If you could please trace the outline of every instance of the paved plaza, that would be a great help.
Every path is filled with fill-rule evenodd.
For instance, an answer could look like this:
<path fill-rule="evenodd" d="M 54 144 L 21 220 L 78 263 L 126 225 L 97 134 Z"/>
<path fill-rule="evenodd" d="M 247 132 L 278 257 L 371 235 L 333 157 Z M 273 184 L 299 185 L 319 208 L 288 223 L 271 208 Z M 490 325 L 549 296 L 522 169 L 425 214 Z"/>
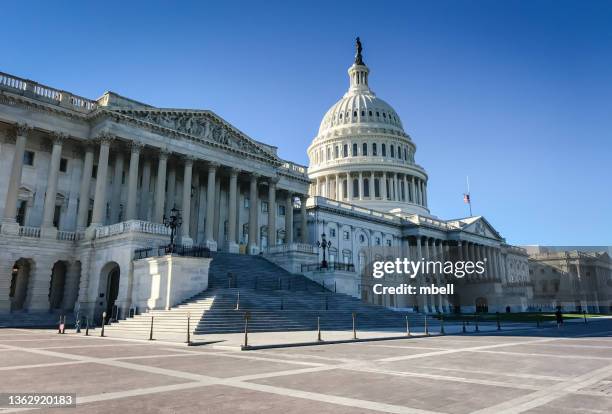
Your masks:
<path fill-rule="evenodd" d="M 137 413 L 250 412 L 282 413 L 291 412 L 349 413 L 362 412 L 423 413 L 612 413 L 612 320 L 601 320 L 582 324 L 567 324 L 563 329 L 549 328 L 410 338 L 395 340 L 243 351 L 222 347 L 222 343 L 190 347 L 158 341 L 145 341 L 71 334 L 60 335 L 50 330 L 0 329 L 0 392 L 60 392 L 77 394 L 77 408 L 39 408 L 38 412 L 100 413 L 115 412 Z M 3 409 L 2 413 L 16 410 Z"/>

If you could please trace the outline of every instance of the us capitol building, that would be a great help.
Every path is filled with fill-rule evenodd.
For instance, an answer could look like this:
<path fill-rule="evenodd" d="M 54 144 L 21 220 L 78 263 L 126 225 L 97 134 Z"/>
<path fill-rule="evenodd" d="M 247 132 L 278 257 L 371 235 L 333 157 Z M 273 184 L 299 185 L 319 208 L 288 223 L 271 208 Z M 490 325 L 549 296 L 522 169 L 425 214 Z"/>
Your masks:
<path fill-rule="evenodd" d="M 426 169 L 416 163 L 416 144 L 405 131 L 398 113 L 370 89 L 369 74 L 359 42 L 354 64 L 348 69 L 349 91 L 324 115 L 318 133 L 308 148 L 309 168 L 278 157 L 276 148 L 252 138 L 210 110 L 158 108 L 106 91 L 97 101 L 0 72 L 0 312 L 15 317 L 40 312 L 80 311 L 93 317 L 115 305 L 123 316 L 134 306 L 142 281 L 137 280 L 135 250 L 168 244 L 169 229 L 162 222 L 174 206 L 182 213 L 178 237 L 180 246 L 206 246 L 212 251 L 262 256 L 293 273 L 300 273 L 365 301 L 394 308 L 433 312 L 501 310 L 511 305 L 513 311 L 527 310 L 532 296 L 526 250 L 509 245 L 483 216 L 444 220 L 431 214 L 427 198 L 429 181 Z M 450 296 L 374 296 L 366 283 L 371 261 L 397 257 L 451 260 L 487 260 L 485 275 L 463 279 L 461 294 Z M 319 269 L 322 251 L 314 246 L 324 233 L 330 243 L 327 253 L 330 269 Z M 428 274 L 424 282 L 444 283 L 444 275 Z"/>

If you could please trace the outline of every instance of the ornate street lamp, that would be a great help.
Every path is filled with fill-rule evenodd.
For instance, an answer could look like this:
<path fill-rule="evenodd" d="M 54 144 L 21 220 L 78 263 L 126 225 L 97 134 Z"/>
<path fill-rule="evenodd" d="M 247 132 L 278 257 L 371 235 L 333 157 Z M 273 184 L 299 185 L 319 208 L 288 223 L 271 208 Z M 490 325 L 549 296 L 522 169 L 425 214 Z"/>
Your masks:
<path fill-rule="evenodd" d="M 174 249 L 174 240 L 176 233 L 176 229 L 181 227 L 182 223 L 182 218 L 179 210 L 175 206 L 171 209 L 169 217 L 163 216 L 163 224 L 171 229 L 170 238 L 170 243 L 167 247 L 168 253 L 173 253 Z"/>
<path fill-rule="evenodd" d="M 316 243 L 317 247 L 319 247 L 323 249 L 323 259 L 321 263 L 321 268 L 328 268 L 328 264 L 326 260 L 326 249 L 330 248 L 332 243 L 331 242 L 326 240 L 326 236 L 324 232 L 321 236 L 321 241 L 317 241 Z"/>

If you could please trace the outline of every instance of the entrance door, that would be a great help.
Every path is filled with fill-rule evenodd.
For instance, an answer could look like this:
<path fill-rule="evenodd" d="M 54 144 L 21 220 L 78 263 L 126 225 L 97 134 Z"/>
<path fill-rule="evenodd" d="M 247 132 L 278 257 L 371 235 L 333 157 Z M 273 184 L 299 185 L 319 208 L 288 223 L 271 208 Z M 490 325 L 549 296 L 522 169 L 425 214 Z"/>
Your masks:
<path fill-rule="evenodd" d="M 118 295 L 119 287 L 119 279 L 120 277 L 119 268 L 115 268 L 109 272 L 107 283 L 107 287 L 106 298 L 107 298 L 106 305 L 106 311 L 107 317 L 105 322 L 108 322 L 113 316 L 113 308 Z"/>

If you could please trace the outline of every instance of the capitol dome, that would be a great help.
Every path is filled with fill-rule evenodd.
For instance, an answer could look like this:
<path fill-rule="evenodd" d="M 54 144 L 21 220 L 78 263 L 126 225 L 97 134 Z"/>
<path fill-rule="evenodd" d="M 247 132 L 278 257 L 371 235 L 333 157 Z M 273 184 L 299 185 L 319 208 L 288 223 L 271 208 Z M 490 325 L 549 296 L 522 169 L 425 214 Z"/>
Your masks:
<path fill-rule="evenodd" d="M 380 211 L 404 214 L 428 214 L 427 201 L 427 175 L 424 169 L 414 162 L 416 147 L 409 135 L 405 133 L 399 116 L 393 108 L 370 89 L 368 79 L 370 70 L 363 61 L 361 43 L 357 37 L 357 51 L 354 64 L 348 69 L 350 83 L 348 90 L 341 99 L 328 110 L 321 122 L 318 133 L 308 149 L 309 163 L 309 176 L 312 180 L 311 195 L 324 197 Z"/>

